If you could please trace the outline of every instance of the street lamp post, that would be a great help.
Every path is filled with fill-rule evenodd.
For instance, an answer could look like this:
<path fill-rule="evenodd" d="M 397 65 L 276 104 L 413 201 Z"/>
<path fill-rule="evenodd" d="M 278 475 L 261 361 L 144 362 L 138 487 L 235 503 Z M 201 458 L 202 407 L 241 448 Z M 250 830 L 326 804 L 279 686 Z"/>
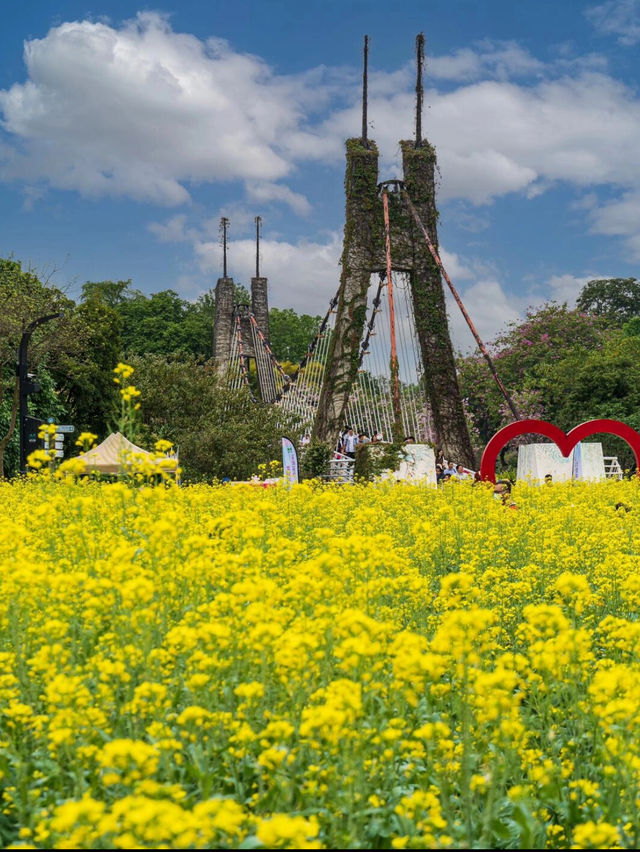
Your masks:
<path fill-rule="evenodd" d="M 61 317 L 61 312 L 41 317 L 33 321 L 27 326 L 22 335 L 18 350 L 17 373 L 19 385 L 19 427 L 20 449 L 20 471 L 25 474 L 27 468 L 25 432 L 26 422 L 28 415 L 28 396 L 40 389 L 38 385 L 30 380 L 28 372 L 28 346 L 34 330 L 42 324 Z"/>

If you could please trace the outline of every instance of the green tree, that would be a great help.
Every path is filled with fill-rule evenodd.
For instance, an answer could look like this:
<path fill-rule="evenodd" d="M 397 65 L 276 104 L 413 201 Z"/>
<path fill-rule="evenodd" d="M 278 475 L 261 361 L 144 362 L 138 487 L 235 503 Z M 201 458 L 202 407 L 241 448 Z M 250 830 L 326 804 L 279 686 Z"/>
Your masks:
<path fill-rule="evenodd" d="M 634 317 L 623 325 L 622 329 L 625 336 L 634 337 L 640 336 L 640 316 L 636 316 L 638 317 Z"/>
<path fill-rule="evenodd" d="M 117 388 L 113 381 L 113 370 L 120 359 L 121 347 L 122 318 L 115 307 L 111 307 L 94 293 L 79 304 L 69 318 L 75 341 L 74 346 L 57 359 L 56 377 L 63 398 L 77 431 L 92 431 L 102 437 L 108 432 L 115 418 L 118 402 Z"/>
<path fill-rule="evenodd" d="M 135 354 L 170 354 L 182 348 L 181 329 L 184 312 L 184 302 L 175 291 L 165 290 L 148 296 L 136 290 L 118 308 L 123 320 L 123 351 L 126 357 Z"/>
<path fill-rule="evenodd" d="M 246 479 L 256 472 L 259 465 L 281 457 L 280 439 L 284 433 L 297 438 L 295 423 L 275 406 L 259 405 L 252 402 L 246 389 L 230 391 L 210 364 L 198 362 L 195 358 L 167 359 L 157 354 L 129 359 L 135 370 L 136 385 L 141 392 L 141 413 L 148 443 L 161 437 L 171 441 L 179 448 L 181 464 L 186 478 L 193 481 L 217 478 Z"/>
<path fill-rule="evenodd" d="M 577 308 L 581 311 L 605 318 L 617 326 L 621 326 L 626 322 L 640 315 L 640 281 L 634 278 L 593 279 L 584 286 L 577 300 Z"/>
<path fill-rule="evenodd" d="M 305 314 L 300 315 L 290 308 L 284 309 L 272 308 L 269 312 L 269 324 L 271 348 L 279 361 L 287 361 L 298 365 L 307 351 L 309 345 L 318 331 L 322 318 Z"/>
<path fill-rule="evenodd" d="M 49 314 L 62 312 L 68 314 L 73 310 L 73 303 L 58 289 L 47 282 L 43 283 L 32 270 L 23 270 L 20 261 L 0 258 L 0 411 L 8 411 L 8 418 L 0 436 L 0 476 L 5 473 L 4 454 L 16 431 L 19 403 L 19 388 L 15 367 L 18 347 L 24 330 L 33 320 Z M 35 330 L 29 348 L 29 364 L 34 369 L 69 348 L 73 341 L 68 322 L 64 319 L 47 323 Z"/>
<path fill-rule="evenodd" d="M 69 412 L 59 392 L 53 375 L 42 363 L 33 369 L 41 391 L 29 397 L 28 410 L 30 415 L 45 421 L 51 418 L 56 424 L 69 422 Z M 16 428 L 6 446 L 3 461 L 5 475 L 9 477 L 18 475 L 20 471 L 20 457 L 19 430 Z M 0 431 L 3 435 L 8 432 L 12 416 L 12 396 L 6 395 L 0 408 Z"/>
<path fill-rule="evenodd" d="M 603 318 L 568 309 L 566 305 L 549 303 L 534 311 L 530 310 L 523 321 L 512 324 L 489 345 L 499 375 L 508 390 L 520 404 L 522 417 L 541 416 L 553 422 L 560 416 L 558 405 L 565 388 L 555 380 L 555 367 L 572 353 L 581 357 L 594 350 L 599 352 L 611 334 L 607 321 Z M 512 419 L 504 400 L 480 352 L 458 358 L 457 365 L 461 390 L 481 445 L 485 444 L 496 431 Z"/>
<path fill-rule="evenodd" d="M 110 307 L 116 309 L 128 298 L 132 295 L 131 283 L 131 279 L 115 282 L 111 281 L 93 282 L 88 281 L 82 286 L 81 297 L 81 301 L 99 301 L 103 302 Z"/>
<path fill-rule="evenodd" d="M 205 358 L 211 357 L 212 351 L 213 309 L 213 296 L 209 293 L 202 294 L 194 303 L 184 300 L 174 290 L 166 290 L 147 295 L 131 287 L 131 280 L 119 281 L 86 282 L 82 289 L 82 302 L 97 301 L 116 311 L 122 322 L 121 343 L 123 357 L 150 354 L 172 355 L 179 353 Z M 245 291 L 239 293 L 239 298 L 243 298 Z"/>
<path fill-rule="evenodd" d="M 553 409 L 553 422 L 566 431 L 583 421 L 598 418 L 611 418 L 621 420 L 640 432 L 640 337 L 616 332 L 600 348 L 589 351 L 570 350 L 560 362 L 555 364 L 543 381 L 543 392 Z M 605 455 L 618 455 L 624 468 L 634 465 L 633 455 L 626 443 L 610 435 L 605 434 L 597 437 L 603 444 Z"/>

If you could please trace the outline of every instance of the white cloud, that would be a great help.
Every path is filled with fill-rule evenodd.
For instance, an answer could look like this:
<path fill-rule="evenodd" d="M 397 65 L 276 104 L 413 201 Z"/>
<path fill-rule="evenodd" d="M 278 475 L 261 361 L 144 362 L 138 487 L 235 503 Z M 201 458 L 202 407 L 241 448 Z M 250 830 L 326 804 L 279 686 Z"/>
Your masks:
<path fill-rule="evenodd" d="M 511 41 L 496 43 L 485 41 L 477 45 L 476 49 L 462 48 L 449 55 L 427 57 L 427 73 L 429 77 L 464 82 L 478 79 L 482 77 L 494 77 L 500 79 L 506 79 L 516 76 L 542 73 L 545 69 L 545 65 L 516 43 Z"/>
<path fill-rule="evenodd" d="M 594 209 L 591 214 L 592 226 L 591 230 L 595 233 L 623 238 L 631 257 L 635 260 L 640 260 L 640 186 L 638 190 L 626 192 L 621 197 Z"/>
<path fill-rule="evenodd" d="M 581 187 L 612 183 L 623 185 L 640 183 L 640 175 L 637 165 L 637 140 L 640 133 L 640 101 L 632 90 L 607 75 L 589 71 L 525 86 L 497 81 L 483 81 L 442 93 L 429 89 L 425 97 L 429 107 L 423 122 L 426 135 L 436 147 L 442 175 L 440 198 L 463 198 L 482 203 L 510 192 L 526 191 L 536 183 L 543 188 L 556 181 L 565 181 Z M 399 167 L 398 139 L 412 137 L 413 95 L 403 91 L 389 97 L 378 98 L 373 89 L 369 114 L 375 126 L 375 137 L 381 151 L 384 170 L 397 171 Z M 358 125 L 358 105 L 333 113 L 325 124 L 325 131 L 337 139 L 351 134 Z"/>
<path fill-rule="evenodd" d="M 312 150 L 318 141 L 308 137 L 301 124 L 313 98 L 320 103 L 324 95 L 319 72 L 294 77 L 276 76 L 261 58 L 234 52 L 223 39 L 202 40 L 190 35 L 174 33 L 165 18 L 155 13 L 142 13 L 121 28 L 86 21 L 66 23 L 24 45 L 28 80 L 0 93 L 4 129 L 23 144 L 2 153 L 4 178 L 45 179 L 53 186 L 92 195 L 123 196 L 165 204 L 181 204 L 189 199 L 186 182 L 241 179 L 271 187 L 271 195 L 302 209 L 304 198 L 272 183 L 291 173 L 292 162 L 283 140 Z"/>
<path fill-rule="evenodd" d="M 148 230 L 161 242 L 180 242 L 186 240 L 187 236 L 185 232 L 186 214 L 180 214 L 170 218 L 164 223 L 153 222 L 148 225 Z"/>
<path fill-rule="evenodd" d="M 632 46 L 640 42 L 640 0 L 608 0 L 602 4 L 588 8 L 585 13 L 593 25 L 603 34 L 617 36 L 620 44 L 627 46 Z"/>
<path fill-rule="evenodd" d="M 245 185 L 245 202 L 286 204 L 299 216 L 309 215 L 312 202 L 303 194 L 292 190 L 285 182 L 305 161 L 318 160 L 338 166 L 343 160 L 344 141 L 360 128 L 359 75 L 354 69 L 320 67 L 290 76 L 276 74 L 260 57 L 239 53 L 223 40 L 173 32 L 166 18 L 156 13 L 143 13 L 120 27 L 87 21 L 65 23 L 24 44 L 27 81 L 0 92 L 0 104 L 6 141 L 0 144 L 0 178 L 21 180 L 30 187 L 27 204 L 32 204 L 46 185 L 78 191 L 88 196 L 121 196 L 168 205 L 186 204 L 191 183 L 237 181 Z M 633 200 L 640 191 L 636 144 L 640 134 L 640 100 L 635 92 L 596 67 L 600 58 L 561 56 L 544 64 L 516 43 L 484 41 L 446 56 L 428 56 L 428 80 L 448 80 L 445 89 L 430 88 L 425 96 L 424 132 L 437 148 L 442 177 L 439 199 L 460 199 L 479 205 L 513 192 L 532 199 L 560 181 L 587 190 L 606 184 L 627 194 L 594 215 L 594 232 L 623 236 L 631 252 L 640 252 L 640 220 L 614 223 L 617 209 L 636 210 Z M 369 114 L 381 155 L 381 178 L 399 173 L 399 138 L 411 138 L 414 111 L 413 70 L 408 62 L 396 71 L 371 73 Z M 604 8 L 616 22 L 639 6 L 626 1 L 594 7 L 590 15 L 595 20 Z"/>
<path fill-rule="evenodd" d="M 593 209 L 597 206 L 598 202 L 597 194 L 593 192 L 589 192 L 584 194 L 573 202 L 569 204 L 569 209 L 581 211 L 589 211 Z"/>
<path fill-rule="evenodd" d="M 267 182 L 249 184 L 247 187 L 249 198 L 253 201 L 263 203 L 273 201 L 280 201 L 289 205 L 293 211 L 303 216 L 307 216 L 311 211 L 311 206 L 308 200 L 304 195 L 294 192 L 284 185 Z"/>
<path fill-rule="evenodd" d="M 335 232 L 324 242 L 304 240 L 293 243 L 288 241 L 263 238 L 260 243 L 261 255 L 261 273 L 268 277 L 270 285 L 269 300 L 274 307 L 292 307 L 301 312 L 324 314 L 338 287 L 340 276 L 339 258 L 342 250 L 342 235 Z M 255 273 L 255 243 L 253 239 L 232 240 L 229 246 L 229 269 L 235 280 L 246 284 Z M 217 240 L 198 239 L 194 243 L 194 250 L 201 271 L 217 277 L 222 274 L 222 253 Z"/>
<path fill-rule="evenodd" d="M 460 255 L 454 252 L 450 252 L 441 246 L 439 252 L 442 262 L 453 283 L 461 279 L 468 279 L 473 277 L 473 270 L 468 266 L 466 261 L 461 258 Z"/>
<path fill-rule="evenodd" d="M 534 77 L 541 78 L 570 71 L 587 70 L 604 70 L 607 66 L 606 57 L 593 53 L 578 55 L 573 55 L 570 45 L 564 45 L 556 48 L 557 55 L 548 61 L 543 63 L 515 41 L 496 41 L 485 39 L 475 43 L 472 47 L 461 48 L 448 55 L 427 56 L 426 71 L 427 78 L 465 83 L 490 79 L 506 81 L 517 78 Z M 413 69 L 411 65 L 409 73 L 412 77 Z"/>
<path fill-rule="evenodd" d="M 463 303 L 484 343 L 491 341 L 506 324 L 520 319 L 526 306 L 522 299 L 506 292 L 496 279 L 482 279 L 463 289 L 457 287 Z M 475 340 L 459 308 L 445 284 L 445 295 L 449 320 L 449 327 L 454 347 L 464 352 L 477 346 Z"/>
<path fill-rule="evenodd" d="M 89 195 L 117 195 L 166 204 L 188 202 L 191 182 L 244 180 L 249 198 L 288 204 L 298 215 L 309 213 L 310 201 L 281 182 L 306 160 L 342 161 L 344 140 L 360 128 L 359 79 L 354 69 L 316 68 L 293 76 L 277 75 L 261 58 L 236 52 L 222 39 L 203 40 L 173 31 L 165 17 L 146 12 L 119 28 L 85 21 L 66 23 L 24 45 L 28 80 L 0 93 L 4 128 L 11 143 L 0 148 L 0 174 L 34 183 L 40 180 Z M 640 104 L 633 92 L 607 75 L 587 69 L 595 63 L 559 58 L 545 65 L 515 43 L 483 42 L 447 56 L 428 57 L 428 79 L 446 79 L 462 84 L 450 91 L 427 90 L 424 123 L 427 136 L 437 146 L 443 175 L 442 198 L 465 198 L 477 204 L 511 192 L 537 194 L 559 179 L 581 185 L 639 182 L 635 146 L 640 130 Z M 413 118 L 413 71 L 409 62 L 396 71 L 371 73 L 369 114 L 385 170 L 397 169 L 398 139 L 411 137 Z M 536 84 L 516 85 L 510 79 L 535 74 Z"/>
<path fill-rule="evenodd" d="M 569 308 L 573 308 L 582 288 L 586 285 L 588 281 L 600 277 L 608 277 L 593 274 L 584 276 L 578 276 L 568 273 L 552 275 L 547 282 L 547 286 L 550 299 L 561 303 L 566 302 Z"/>

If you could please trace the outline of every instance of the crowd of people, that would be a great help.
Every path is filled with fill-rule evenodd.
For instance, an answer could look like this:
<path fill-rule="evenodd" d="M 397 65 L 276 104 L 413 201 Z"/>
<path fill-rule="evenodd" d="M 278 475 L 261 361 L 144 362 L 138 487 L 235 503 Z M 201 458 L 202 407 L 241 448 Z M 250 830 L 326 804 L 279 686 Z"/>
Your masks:
<path fill-rule="evenodd" d="M 345 427 L 338 437 L 335 451 L 349 458 L 355 459 L 357 445 L 384 443 L 382 432 L 377 432 L 371 437 L 365 432 L 358 432 L 352 427 Z M 479 478 L 476 472 L 452 461 L 446 460 L 442 451 L 438 451 L 436 459 L 436 477 L 437 483 L 453 480 L 458 481 L 470 480 Z M 403 441 L 404 445 L 416 443 L 414 435 L 407 435 Z"/>
<path fill-rule="evenodd" d="M 436 481 L 438 485 L 450 482 L 471 481 L 475 484 L 481 482 L 480 473 L 453 461 L 445 459 L 443 450 L 436 450 Z M 336 445 L 336 452 L 347 458 L 355 459 L 357 446 L 363 444 L 375 444 L 384 442 L 382 433 L 378 432 L 371 437 L 365 432 L 358 432 L 352 427 L 346 427 L 339 435 Z M 509 480 L 499 480 L 494 487 L 494 496 L 509 508 L 518 508 L 513 501 L 511 492 L 512 484 Z M 403 441 L 404 445 L 416 443 L 414 436 L 410 435 L 405 437 Z M 549 474 L 544 478 L 548 485 L 551 479 Z"/>
<path fill-rule="evenodd" d="M 346 427 L 339 435 L 336 445 L 336 451 L 350 458 L 355 459 L 356 447 L 361 444 L 373 444 L 384 443 L 382 432 L 376 432 L 371 436 L 365 432 L 356 433 L 353 427 Z M 405 443 L 409 441 L 409 439 L 405 439 Z M 412 443 L 415 440 L 411 439 Z"/>
<path fill-rule="evenodd" d="M 436 462 L 436 480 L 438 484 L 452 480 L 459 481 L 471 480 L 479 477 L 476 473 L 459 463 L 457 463 L 445 460 L 442 454 L 438 454 L 439 461 Z"/>

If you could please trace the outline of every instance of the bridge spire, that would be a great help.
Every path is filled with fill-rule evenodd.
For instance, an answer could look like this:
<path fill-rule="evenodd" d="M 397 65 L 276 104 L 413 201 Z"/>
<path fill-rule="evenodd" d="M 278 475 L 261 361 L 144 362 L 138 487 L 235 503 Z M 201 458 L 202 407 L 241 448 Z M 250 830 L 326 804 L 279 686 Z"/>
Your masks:
<path fill-rule="evenodd" d="M 416 85 L 415 89 L 416 93 L 416 111 L 415 134 L 415 147 L 418 148 L 422 146 L 422 118 L 423 96 L 423 80 L 424 48 L 425 39 L 422 32 L 416 38 L 416 62 L 417 66 Z"/>
<path fill-rule="evenodd" d="M 219 231 L 220 229 L 220 234 L 223 251 L 223 277 L 227 279 L 227 232 L 229 224 L 229 219 L 226 217 L 221 217 Z"/>
<path fill-rule="evenodd" d="M 255 216 L 256 234 L 256 278 L 260 278 L 260 257 L 259 253 L 260 249 L 260 237 L 262 220 L 261 216 Z"/>
<path fill-rule="evenodd" d="M 362 146 L 368 148 L 368 127 L 367 118 L 368 96 L 368 58 L 369 36 L 365 34 L 364 38 L 363 55 L 363 83 L 362 106 L 362 133 L 361 138 Z"/>

